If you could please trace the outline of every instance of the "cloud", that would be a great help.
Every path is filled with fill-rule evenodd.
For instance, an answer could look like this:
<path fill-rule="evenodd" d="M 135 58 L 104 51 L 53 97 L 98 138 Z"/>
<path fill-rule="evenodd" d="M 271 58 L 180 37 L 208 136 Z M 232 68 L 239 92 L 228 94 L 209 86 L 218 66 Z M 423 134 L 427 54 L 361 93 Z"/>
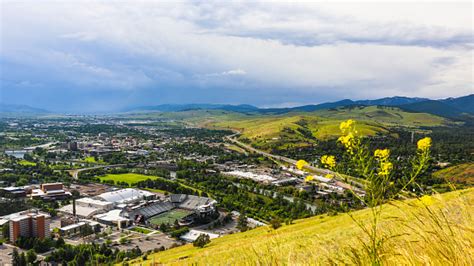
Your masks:
<path fill-rule="evenodd" d="M 24 100 L 36 101 L 32 98 L 19 97 L 20 93 L 37 97 L 46 104 L 53 104 L 59 109 L 72 107 L 61 102 L 61 98 L 71 97 L 84 103 L 76 106 L 84 107 L 90 102 L 96 102 L 89 108 L 98 108 L 100 101 L 110 102 L 109 106 L 187 102 L 249 103 L 258 105 L 275 106 L 287 103 L 314 103 L 345 98 L 372 98 L 396 95 L 427 97 L 458 96 L 472 92 L 473 42 L 471 4 L 361 4 L 255 3 L 183 2 L 177 3 L 135 2 L 117 4 L 112 2 L 87 1 L 62 3 L 54 2 L 43 2 L 39 5 L 26 2 L 2 2 L 0 62 L 2 69 L 2 101 L 20 102 Z M 42 86 L 26 86 L 19 83 L 26 80 Z M 55 103 L 48 100 L 48 94 L 54 95 Z"/>
<path fill-rule="evenodd" d="M 246 71 L 245 71 L 241 69 L 232 69 L 234 70 L 230 70 L 221 72 L 214 73 L 202 74 L 195 75 L 195 77 L 200 78 L 216 77 L 235 76 L 242 76 L 247 74 Z"/>
<path fill-rule="evenodd" d="M 88 32 L 78 32 L 74 33 L 71 33 L 63 34 L 59 36 L 60 38 L 76 40 L 81 41 L 93 41 L 97 39 L 97 37 L 94 33 Z"/>

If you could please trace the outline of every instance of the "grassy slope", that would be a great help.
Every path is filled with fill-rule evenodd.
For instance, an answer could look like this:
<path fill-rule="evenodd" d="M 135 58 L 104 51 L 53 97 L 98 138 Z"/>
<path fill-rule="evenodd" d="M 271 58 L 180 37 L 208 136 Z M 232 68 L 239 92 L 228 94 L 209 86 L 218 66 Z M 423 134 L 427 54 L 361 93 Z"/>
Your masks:
<path fill-rule="evenodd" d="M 245 114 L 228 111 L 216 110 L 192 110 L 179 112 L 163 113 L 141 113 L 128 115 L 129 117 L 142 119 L 149 118 L 178 121 L 183 121 L 199 126 L 224 129 L 234 129 L 243 132 L 243 136 L 254 141 L 266 141 L 276 138 L 283 138 L 290 142 L 308 142 L 308 138 L 306 138 L 297 130 L 303 127 L 297 122 L 304 119 L 307 123 L 306 128 L 312 132 L 313 136 L 319 139 L 325 139 L 337 137 L 340 133 L 338 126 L 342 120 L 353 119 L 358 120 L 358 129 L 362 135 L 373 135 L 379 133 L 386 133 L 388 128 L 398 126 L 408 127 L 433 126 L 437 126 L 448 125 L 452 123 L 447 119 L 424 113 L 414 113 L 406 112 L 394 107 L 382 107 L 370 106 L 368 107 L 340 108 L 310 112 L 293 112 L 279 115 L 271 114 Z M 285 127 L 293 130 L 296 132 L 288 133 L 283 131 Z"/>
<path fill-rule="evenodd" d="M 451 181 L 449 182 L 460 183 L 470 185 L 474 185 L 474 163 L 466 163 L 458 165 L 449 167 L 438 171 L 434 173 L 433 174 L 434 177 L 441 178 L 445 179 Z"/>
<path fill-rule="evenodd" d="M 125 182 L 129 184 L 130 185 L 137 183 L 141 181 L 144 181 L 148 179 L 154 180 L 158 178 L 159 177 L 132 173 L 126 173 L 124 174 L 108 174 L 104 176 L 99 177 L 101 181 L 108 180 L 112 180 L 115 182 Z"/>
<path fill-rule="evenodd" d="M 337 137 L 340 133 L 339 126 L 340 122 L 349 119 L 355 119 L 358 123 L 357 130 L 363 135 L 374 135 L 378 133 L 387 133 L 391 127 L 407 127 L 412 128 L 449 125 L 452 124 L 449 120 L 429 114 L 419 113 L 409 113 L 393 107 L 382 107 L 371 106 L 367 107 L 361 107 L 330 109 L 307 113 L 290 113 L 279 115 L 245 115 L 225 112 L 208 114 L 200 118 L 195 116 L 187 120 L 196 123 L 202 126 L 233 129 L 242 132 L 242 137 L 247 138 L 258 145 L 264 147 L 269 143 L 284 140 L 282 145 L 291 144 L 301 145 L 312 141 L 303 135 L 299 130 L 309 130 L 316 139 L 328 139 Z M 304 119 L 306 126 L 300 123 Z"/>
<path fill-rule="evenodd" d="M 151 262 L 176 265 L 246 265 L 291 264 L 295 265 L 320 264 L 326 264 L 336 261 L 350 263 L 353 252 L 347 252 L 352 248 L 360 250 L 359 237 L 364 237 L 360 230 L 346 213 L 335 216 L 318 216 L 297 221 L 292 225 L 284 226 L 274 231 L 267 227 L 261 227 L 247 232 L 229 235 L 213 240 L 209 245 L 202 249 L 194 247 L 190 244 L 148 256 L 148 260 L 144 262 L 139 259 L 133 262 L 136 265 L 151 265 Z M 390 231 L 391 235 L 403 233 L 407 235 L 392 239 L 387 245 L 385 261 L 392 264 L 428 264 L 443 265 L 454 264 L 461 265 L 473 263 L 473 256 L 474 240 L 473 223 L 474 189 L 458 191 L 436 196 L 430 209 L 434 214 L 430 214 L 419 200 L 411 200 L 383 206 L 386 217 L 390 216 L 391 220 L 384 220 L 382 227 L 384 231 Z M 370 214 L 368 210 L 354 212 L 354 216 L 365 223 L 369 221 Z M 441 210 L 446 213 L 451 227 L 442 222 L 434 222 L 435 218 L 441 220 L 437 210 Z M 363 265 L 368 263 L 362 258 Z"/>
<path fill-rule="evenodd" d="M 26 160 L 21 160 L 17 163 L 23 166 L 36 166 L 37 164 L 38 163 L 28 161 Z"/>

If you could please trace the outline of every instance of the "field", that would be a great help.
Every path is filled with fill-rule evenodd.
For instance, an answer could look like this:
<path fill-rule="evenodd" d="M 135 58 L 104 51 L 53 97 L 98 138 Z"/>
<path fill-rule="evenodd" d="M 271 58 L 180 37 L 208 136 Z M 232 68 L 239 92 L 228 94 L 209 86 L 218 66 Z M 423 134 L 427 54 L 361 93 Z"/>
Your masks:
<path fill-rule="evenodd" d="M 21 160 L 17 163 L 23 166 L 35 166 L 38 165 L 34 162 L 31 162 L 26 160 Z"/>
<path fill-rule="evenodd" d="M 150 219 L 151 224 L 159 225 L 163 223 L 167 223 L 172 224 L 177 220 L 178 220 L 192 213 L 191 212 L 191 211 L 180 209 L 175 209 L 168 212 L 160 214 Z"/>
<path fill-rule="evenodd" d="M 442 178 L 451 182 L 454 183 L 470 185 L 474 185 L 474 163 L 464 163 L 466 164 L 462 164 L 446 168 L 433 173 L 433 176 L 437 178 Z"/>
<path fill-rule="evenodd" d="M 146 181 L 144 180 L 150 179 L 154 180 L 158 178 L 159 177 L 153 176 L 149 176 L 140 174 L 132 173 L 128 173 L 124 174 L 108 174 L 104 176 L 99 177 L 101 181 L 105 181 L 112 180 L 116 183 L 119 182 L 125 182 L 129 184 L 130 185 L 132 185 L 141 181 Z"/>
<path fill-rule="evenodd" d="M 130 265 L 151 265 L 152 260 L 156 264 L 177 265 L 302 265 L 355 264 L 368 265 L 367 256 L 362 253 L 362 241 L 367 241 L 362 231 L 346 213 L 333 216 L 324 215 L 296 221 L 291 225 L 285 225 L 276 230 L 266 227 L 262 227 L 242 233 L 233 234 L 214 239 L 204 248 L 194 247 L 190 244 L 147 256 L 148 260 L 144 262 L 140 259 L 131 262 Z M 388 238 L 383 251 L 385 255 L 382 264 L 387 265 L 472 265 L 474 261 L 474 231 L 472 231 L 474 224 L 473 208 L 474 204 L 474 189 L 432 196 L 425 206 L 419 199 L 397 202 L 384 206 L 383 233 L 394 237 Z M 364 224 L 370 223 L 370 210 L 353 212 L 353 217 Z"/>
<path fill-rule="evenodd" d="M 129 230 L 144 234 L 148 234 L 154 231 L 151 230 L 146 228 L 140 227 L 134 227 Z"/>

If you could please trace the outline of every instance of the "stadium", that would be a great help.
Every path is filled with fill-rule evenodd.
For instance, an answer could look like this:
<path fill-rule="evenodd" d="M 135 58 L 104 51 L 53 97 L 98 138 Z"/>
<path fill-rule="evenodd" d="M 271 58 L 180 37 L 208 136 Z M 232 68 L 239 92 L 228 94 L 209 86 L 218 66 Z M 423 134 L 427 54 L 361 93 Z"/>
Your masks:
<path fill-rule="evenodd" d="M 93 219 L 102 224 L 124 228 L 133 225 L 143 225 L 157 228 L 162 224 L 174 224 L 177 220 L 180 225 L 190 225 L 197 222 L 210 221 L 217 215 L 216 201 L 210 198 L 183 194 L 173 194 L 161 199 L 156 197 L 156 194 L 146 191 L 133 188 L 127 188 L 104 193 L 92 198 L 83 198 L 76 200 L 75 213 L 72 204 L 62 207 L 59 211 L 65 215 L 76 216 L 80 218 Z"/>
<path fill-rule="evenodd" d="M 177 220 L 180 225 L 190 225 L 197 221 L 204 220 L 211 217 L 217 213 L 216 208 L 217 201 L 209 198 L 191 195 L 179 194 L 173 194 L 164 200 L 159 200 L 147 201 L 140 204 L 125 208 L 120 216 L 122 216 L 131 220 L 136 224 L 141 224 L 153 226 L 157 226 L 164 223 L 172 224 Z"/>

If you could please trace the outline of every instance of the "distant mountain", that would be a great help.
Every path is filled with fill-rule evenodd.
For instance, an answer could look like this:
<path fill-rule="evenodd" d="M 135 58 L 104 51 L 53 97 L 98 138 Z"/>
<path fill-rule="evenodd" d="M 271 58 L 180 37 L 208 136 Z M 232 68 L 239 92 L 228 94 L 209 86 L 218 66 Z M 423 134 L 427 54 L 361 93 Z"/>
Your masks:
<path fill-rule="evenodd" d="M 241 104 L 243 105 L 234 105 L 212 104 L 162 104 L 164 105 L 148 106 L 144 106 L 124 109 L 123 111 L 126 112 L 150 111 L 167 112 L 176 112 L 192 110 L 207 109 L 213 110 L 217 109 L 222 110 L 238 112 L 254 112 L 259 110 L 256 106 Z"/>
<path fill-rule="evenodd" d="M 50 113 L 50 111 L 44 109 L 32 107 L 27 105 L 23 105 L 9 104 L 0 103 L 0 113 L 11 113 L 30 114 L 41 114 Z"/>
<path fill-rule="evenodd" d="M 311 112 L 319 110 L 350 106 L 359 105 L 369 106 L 372 105 L 397 106 L 429 100 L 425 98 L 413 98 L 396 96 L 394 97 L 388 97 L 379 99 L 371 100 L 361 100 L 355 101 L 348 99 L 340 100 L 342 101 L 324 103 L 315 105 L 307 105 L 289 108 L 280 108 L 260 109 L 259 112 L 264 113 L 284 113 L 293 111 L 300 112 Z"/>
<path fill-rule="evenodd" d="M 465 112 L 441 101 L 431 100 L 425 101 L 397 106 L 400 108 L 407 111 L 418 112 L 428 113 L 444 117 L 451 118 L 458 118 Z"/>
<path fill-rule="evenodd" d="M 374 105 L 383 106 L 391 106 L 398 107 L 411 112 L 421 112 L 428 113 L 452 119 L 459 119 L 463 120 L 468 119 L 473 120 L 472 115 L 474 115 L 474 94 L 457 98 L 450 98 L 439 100 L 432 100 L 425 98 L 395 96 L 371 100 L 359 100 L 355 101 L 348 99 L 335 102 L 331 102 L 314 105 L 308 105 L 284 108 L 260 108 L 250 105 L 235 105 L 213 104 L 189 104 L 179 105 L 169 104 L 131 108 L 124 110 L 126 112 L 148 111 L 171 112 L 175 112 L 200 109 L 223 110 L 244 113 L 277 114 L 282 114 L 290 112 L 311 112 L 319 110 L 343 107 L 352 106 L 370 106 Z"/>
<path fill-rule="evenodd" d="M 463 111 L 467 113 L 472 114 L 474 115 L 474 94 L 470 94 L 472 95 L 469 95 L 457 98 L 448 98 L 440 101 L 455 108 Z"/>
<path fill-rule="evenodd" d="M 363 105 L 374 105 L 393 106 L 397 106 L 419 102 L 430 100 L 426 98 L 421 98 L 413 97 L 415 98 L 405 97 L 396 96 L 394 97 L 389 97 L 373 100 L 363 100 L 355 101 L 356 104 Z"/>
<path fill-rule="evenodd" d="M 474 94 L 457 98 L 450 98 L 439 100 L 429 100 L 417 102 L 409 104 L 400 105 L 399 107 L 407 111 L 420 112 L 428 113 L 444 117 L 458 120 L 473 121 L 474 117 Z"/>

